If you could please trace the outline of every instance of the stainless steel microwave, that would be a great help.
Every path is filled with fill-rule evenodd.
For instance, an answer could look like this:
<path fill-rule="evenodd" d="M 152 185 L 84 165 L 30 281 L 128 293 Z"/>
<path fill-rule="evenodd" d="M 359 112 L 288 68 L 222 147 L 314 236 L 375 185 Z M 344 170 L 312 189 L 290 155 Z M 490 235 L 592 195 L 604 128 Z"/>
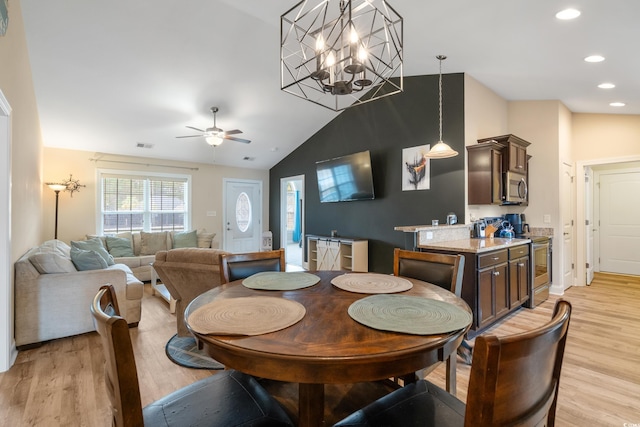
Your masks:
<path fill-rule="evenodd" d="M 505 172 L 505 178 L 504 187 L 503 204 L 519 204 L 527 201 L 528 189 L 526 175 L 524 174 L 513 172 Z"/>

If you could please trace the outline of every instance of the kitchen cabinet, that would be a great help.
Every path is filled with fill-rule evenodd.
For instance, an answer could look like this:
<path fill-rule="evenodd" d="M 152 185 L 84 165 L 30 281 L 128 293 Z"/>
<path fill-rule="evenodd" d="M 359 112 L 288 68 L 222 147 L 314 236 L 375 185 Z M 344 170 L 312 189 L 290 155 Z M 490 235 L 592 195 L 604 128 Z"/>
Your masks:
<path fill-rule="evenodd" d="M 493 141 L 471 146 L 467 146 L 468 156 L 468 204 L 501 204 L 503 193 L 503 181 L 502 174 L 504 145 Z"/>
<path fill-rule="evenodd" d="M 486 254 L 478 255 L 477 285 L 478 289 L 477 319 L 478 327 L 481 328 L 487 326 L 506 314 L 510 308 L 508 296 L 508 254 L 507 250 L 501 250 Z"/>
<path fill-rule="evenodd" d="M 368 241 L 360 239 L 339 238 L 335 238 L 319 236 L 307 236 L 307 243 L 308 267 L 309 271 L 324 270 L 344 270 L 358 272 L 368 272 Z"/>
<path fill-rule="evenodd" d="M 420 246 L 420 250 L 429 252 L 455 254 L 461 254 L 465 256 L 465 263 L 461 295 L 473 311 L 473 322 L 467 334 L 468 338 L 472 338 L 504 317 L 527 303 L 529 298 L 531 270 L 530 255 L 530 243 L 526 241 L 515 243 L 515 240 L 497 239 L 469 239 L 452 242 L 443 242 Z"/>
<path fill-rule="evenodd" d="M 511 134 L 478 140 L 478 144 L 467 146 L 468 156 L 468 198 L 469 204 L 507 204 L 507 173 L 515 173 L 526 178 L 525 187 L 528 181 L 528 166 L 531 156 L 527 154 L 527 148 L 530 143 L 514 135 Z M 527 205 L 528 198 L 520 204 Z"/>
<path fill-rule="evenodd" d="M 529 245 L 521 245 L 514 248 L 509 248 L 509 307 L 518 307 L 527 303 L 531 296 L 529 294 L 531 277 L 530 254 Z"/>

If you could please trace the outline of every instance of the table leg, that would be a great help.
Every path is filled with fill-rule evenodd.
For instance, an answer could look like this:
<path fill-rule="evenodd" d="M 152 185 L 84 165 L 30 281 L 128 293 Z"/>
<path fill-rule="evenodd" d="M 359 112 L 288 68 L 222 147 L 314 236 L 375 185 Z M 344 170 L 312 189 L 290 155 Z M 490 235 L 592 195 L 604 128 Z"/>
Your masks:
<path fill-rule="evenodd" d="M 324 413 L 324 384 L 307 384 L 299 383 L 299 395 L 298 410 L 299 416 L 298 427 L 318 427 L 323 425 Z"/>

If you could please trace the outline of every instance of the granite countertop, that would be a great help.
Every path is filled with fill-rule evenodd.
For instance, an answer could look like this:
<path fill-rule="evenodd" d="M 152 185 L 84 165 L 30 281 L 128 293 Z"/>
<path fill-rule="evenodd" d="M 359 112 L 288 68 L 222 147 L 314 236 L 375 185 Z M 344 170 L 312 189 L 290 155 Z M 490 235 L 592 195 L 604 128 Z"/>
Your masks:
<path fill-rule="evenodd" d="M 507 248 L 519 245 L 530 243 L 532 239 L 526 238 L 515 238 L 511 239 L 499 238 L 471 238 L 465 239 L 435 242 L 430 244 L 424 244 L 418 245 L 419 248 L 428 249 L 466 252 L 479 253 Z"/>
<path fill-rule="evenodd" d="M 428 231 L 440 231 L 448 229 L 448 230 L 465 228 L 470 229 L 472 225 L 468 224 L 461 224 L 459 223 L 454 225 L 440 224 L 436 226 L 432 225 L 424 225 L 402 226 L 398 226 L 394 227 L 395 231 L 409 232 Z"/>

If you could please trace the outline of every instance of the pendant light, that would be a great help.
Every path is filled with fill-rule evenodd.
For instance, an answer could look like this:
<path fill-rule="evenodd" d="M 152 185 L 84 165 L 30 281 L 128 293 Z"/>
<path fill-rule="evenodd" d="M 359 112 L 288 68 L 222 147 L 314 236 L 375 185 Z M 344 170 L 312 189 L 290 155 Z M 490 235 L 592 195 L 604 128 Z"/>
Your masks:
<path fill-rule="evenodd" d="M 442 61 L 446 59 L 447 57 L 443 55 L 439 55 L 435 57 L 440 61 L 439 84 L 439 140 L 424 157 L 432 159 L 440 159 L 454 157 L 458 155 L 459 153 L 451 148 L 450 146 L 443 142 L 442 133 Z"/>

